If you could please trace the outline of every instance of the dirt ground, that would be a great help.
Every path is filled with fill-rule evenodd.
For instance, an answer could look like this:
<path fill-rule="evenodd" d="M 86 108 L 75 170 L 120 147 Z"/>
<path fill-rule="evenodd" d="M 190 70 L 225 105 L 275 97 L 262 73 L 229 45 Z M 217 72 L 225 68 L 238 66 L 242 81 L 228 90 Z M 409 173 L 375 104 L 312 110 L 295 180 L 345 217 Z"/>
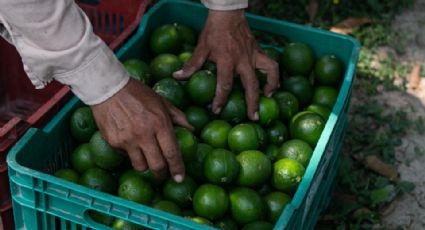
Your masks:
<path fill-rule="evenodd" d="M 405 195 L 394 202 L 390 212 L 383 218 L 383 226 L 392 228 L 397 226 L 401 226 L 405 229 L 414 230 L 421 230 L 425 229 L 425 148 L 425 140 L 424 136 L 418 133 L 414 129 L 410 129 L 402 141 L 402 145 L 396 151 L 397 166 L 401 179 L 413 182 L 417 185 L 415 189 L 412 193 Z M 425 68 L 425 0 L 416 0 L 415 7 L 406 11 L 398 16 L 392 25 L 394 29 L 405 35 L 407 42 L 406 53 L 398 57 L 399 61 L 422 64 L 422 68 Z M 421 76 L 421 79 L 416 89 L 410 89 L 406 92 L 385 92 L 376 96 L 389 110 L 398 109 L 402 109 L 409 112 L 409 116 L 415 119 L 420 116 L 425 117 L 425 76 Z"/>

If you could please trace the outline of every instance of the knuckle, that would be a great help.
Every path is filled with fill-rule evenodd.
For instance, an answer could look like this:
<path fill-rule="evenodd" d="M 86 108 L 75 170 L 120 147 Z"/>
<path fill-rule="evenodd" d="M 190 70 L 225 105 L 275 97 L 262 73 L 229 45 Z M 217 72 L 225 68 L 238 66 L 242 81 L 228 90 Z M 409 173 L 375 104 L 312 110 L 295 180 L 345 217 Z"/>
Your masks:
<path fill-rule="evenodd" d="M 166 165 L 164 162 L 165 161 L 160 160 L 156 160 L 155 162 L 150 165 L 150 169 L 153 171 L 158 172 L 164 169 L 165 169 Z"/>
<path fill-rule="evenodd" d="M 279 69 L 279 65 L 276 61 L 272 60 L 271 60 L 269 64 L 270 69 L 273 71 L 278 71 Z"/>

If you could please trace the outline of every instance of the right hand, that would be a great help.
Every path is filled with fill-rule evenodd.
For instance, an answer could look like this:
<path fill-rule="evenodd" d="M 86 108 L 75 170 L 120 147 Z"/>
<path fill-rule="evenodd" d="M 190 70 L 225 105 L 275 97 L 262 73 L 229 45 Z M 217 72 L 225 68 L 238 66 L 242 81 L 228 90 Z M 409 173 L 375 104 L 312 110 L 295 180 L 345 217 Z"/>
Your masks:
<path fill-rule="evenodd" d="M 171 104 L 148 87 L 130 78 L 129 83 L 115 95 L 102 103 L 97 105 L 91 106 L 96 122 L 103 136 L 110 145 L 115 148 L 125 150 L 129 156 L 133 166 L 136 170 L 143 171 L 149 168 L 154 174 L 160 177 L 165 177 L 167 173 L 167 166 L 172 177 L 178 182 L 182 181 L 185 175 L 185 169 L 179 148 L 174 133 L 173 123 L 193 131 L 193 128 L 186 119 L 185 114 Z"/>

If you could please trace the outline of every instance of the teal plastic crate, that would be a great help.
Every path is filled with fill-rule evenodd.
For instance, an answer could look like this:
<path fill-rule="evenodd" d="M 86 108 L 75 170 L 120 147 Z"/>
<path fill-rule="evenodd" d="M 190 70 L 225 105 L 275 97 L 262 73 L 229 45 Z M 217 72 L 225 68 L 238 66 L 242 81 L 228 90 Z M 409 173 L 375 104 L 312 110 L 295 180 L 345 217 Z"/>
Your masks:
<path fill-rule="evenodd" d="M 30 129 L 11 151 L 8 156 L 9 172 L 16 227 L 22 229 L 110 229 L 93 221 L 88 214 L 89 210 L 94 210 L 156 229 L 212 229 L 207 226 L 197 224 L 182 218 L 110 195 L 99 192 L 62 180 L 51 175 L 57 169 L 67 166 L 69 154 L 75 146 L 70 136 L 68 123 L 71 112 L 84 104 L 74 97 L 54 118 L 44 129 Z M 317 57 L 327 54 L 335 54 L 344 64 L 346 70 L 337 101 L 328 120 L 298 189 L 294 195 L 292 202 L 287 205 L 276 224 L 275 229 L 313 229 L 319 215 L 328 205 L 338 166 L 340 152 L 343 141 L 350 102 L 352 83 L 360 45 L 352 38 L 308 27 L 248 14 L 247 18 L 252 29 L 279 36 L 284 36 L 290 41 L 297 41 L 309 44 Z M 148 35 L 156 27 L 163 24 L 177 22 L 186 24 L 200 31 L 206 19 L 207 11 L 202 5 L 184 1 L 167 0 L 158 2 L 144 17 L 137 32 L 117 53 L 118 59 L 125 60 L 131 58 L 148 58 L 150 55 L 148 51 Z"/>

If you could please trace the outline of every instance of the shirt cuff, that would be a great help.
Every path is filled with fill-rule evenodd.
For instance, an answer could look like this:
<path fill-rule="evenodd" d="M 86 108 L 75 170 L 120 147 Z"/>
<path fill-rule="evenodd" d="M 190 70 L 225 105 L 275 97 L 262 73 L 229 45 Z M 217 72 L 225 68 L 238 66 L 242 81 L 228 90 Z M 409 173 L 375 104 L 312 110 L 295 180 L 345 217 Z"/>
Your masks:
<path fill-rule="evenodd" d="M 232 10 L 243 9 L 248 7 L 248 0 L 201 0 L 202 3 L 208 8 L 212 10 L 228 11 Z"/>
<path fill-rule="evenodd" d="M 96 55 L 89 61 L 75 70 L 62 75 L 56 75 L 54 79 L 70 87 L 74 94 L 82 100 L 86 105 L 95 105 L 103 102 L 115 94 L 127 84 L 129 80 L 129 75 L 123 66 L 114 55 L 114 54 L 103 42 L 101 47 Z"/>

